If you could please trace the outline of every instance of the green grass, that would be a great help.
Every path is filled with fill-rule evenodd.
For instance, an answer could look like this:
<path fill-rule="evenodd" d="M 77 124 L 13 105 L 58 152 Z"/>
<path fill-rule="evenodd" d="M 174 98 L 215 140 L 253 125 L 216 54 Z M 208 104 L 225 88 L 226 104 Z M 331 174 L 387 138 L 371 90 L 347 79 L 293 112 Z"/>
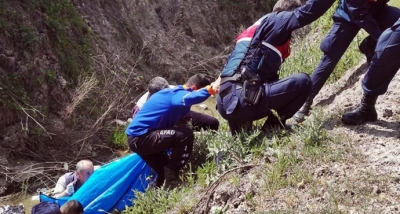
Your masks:
<path fill-rule="evenodd" d="M 127 209 L 123 213 L 163 213 L 173 210 L 179 213 L 191 213 L 200 197 L 199 189 L 207 188 L 223 176 L 228 176 L 224 180 L 230 182 L 234 187 L 239 188 L 243 182 L 247 182 L 244 178 L 226 175 L 227 171 L 249 164 L 260 164 L 260 167 L 256 170 L 260 177 L 262 185 L 254 197 L 249 195 L 246 196 L 256 211 L 260 197 L 274 197 L 281 189 L 302 188 L 316 182 L 311 176 L 308 164 L 312 162 L 323 161 L 332 161 L 321 157 L 328 154 L 327 144 L 330 140 L 322 126 L 327 119 L 319 110 L 313 112 L 313 117 L 298 128 L 291 134 L 277 130 L 278 135 L 260 138 L 259 131 L 249 135 L 242 134 L 237 138 L 233 138 L 226 127 L 222 126 L 221 130 L 217 133 L 202 132 L 201 134 L 196 134 L 195 143 L 194 157 L 200 154 L 208 154 L 203 163 L 197 162 L 183 170 L 181 177 L 184 181 L 184 185 L 170 192 L 159 189 L 152 189 L 144 193 L 137 193 L 136 205 Z M 268 158 L 273 159 L 272 163 L 264 163 L 259 161 Z M 219 154 L 223 154 L 220 162 L 216 164 L 215 159 Z M 337 155 L 333 154 L 338 162 Z"/>
<path fill-rule="evenodd" d="M 122 127 L 118 126 L 112 131 L 111 135 L 111 139 L 110 141 L 112 144 L 112 146 L 117 148 L 118 149 L 128 150 L 129 149 L 128 147 L 127 140 L 127 136 L 125 133 L 126 126 L 125 128 L 120 128 Z"/>

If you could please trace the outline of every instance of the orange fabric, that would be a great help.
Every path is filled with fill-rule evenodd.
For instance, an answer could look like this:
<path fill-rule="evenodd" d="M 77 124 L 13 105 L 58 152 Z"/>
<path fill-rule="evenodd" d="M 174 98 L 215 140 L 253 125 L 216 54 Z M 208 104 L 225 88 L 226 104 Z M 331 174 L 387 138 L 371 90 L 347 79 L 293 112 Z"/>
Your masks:
<path fill-rule="evenodd" d="M 207 91 L 212 95 L 215 95 L 216 93 L 210 85 L 209 85 L 207 86 L 206 87 Z"/>

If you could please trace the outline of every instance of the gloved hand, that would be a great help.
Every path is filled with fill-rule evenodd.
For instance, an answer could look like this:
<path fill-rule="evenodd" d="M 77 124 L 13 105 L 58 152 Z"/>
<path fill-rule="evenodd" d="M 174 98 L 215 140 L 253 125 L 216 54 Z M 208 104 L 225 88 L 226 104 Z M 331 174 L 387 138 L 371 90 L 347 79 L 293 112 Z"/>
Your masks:
<path fill-rule="evenodd" d="M 375 49 L 376 47 L 377 41 L 370 36 L 366 36 L 368 37 L 364 38 L 362 42 L 360 43 L 359 48 L 360 52 L 364 54 L 366 57 L 366 58 L 368 65 L 370 64 L 373 57 L 375 53 Z"/>
<path fill-rule="evenodd" d="M 75 190 L 74 189 L 74 183 L 76 182 L 73 182 L 69 183 L 66 187 L 65 193 L 66 192 L 70 197 L 73 193 L 74 195 Z"/>

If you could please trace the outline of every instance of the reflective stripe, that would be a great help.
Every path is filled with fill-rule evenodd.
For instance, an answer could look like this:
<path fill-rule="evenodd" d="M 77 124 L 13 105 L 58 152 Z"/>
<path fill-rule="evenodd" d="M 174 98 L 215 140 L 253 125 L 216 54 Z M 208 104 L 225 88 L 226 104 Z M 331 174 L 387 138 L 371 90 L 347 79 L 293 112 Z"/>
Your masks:
<path fill-rule="evenodd" d="M 276 48 L 270 44 L 264 41 L 263 40 L 262 45 L 263 45 L 269 48 L 275 52 L 280 56 L 281 62 L 281 64 L 283 60 L 282 59 L 282 55 L 280 51 Z"/>

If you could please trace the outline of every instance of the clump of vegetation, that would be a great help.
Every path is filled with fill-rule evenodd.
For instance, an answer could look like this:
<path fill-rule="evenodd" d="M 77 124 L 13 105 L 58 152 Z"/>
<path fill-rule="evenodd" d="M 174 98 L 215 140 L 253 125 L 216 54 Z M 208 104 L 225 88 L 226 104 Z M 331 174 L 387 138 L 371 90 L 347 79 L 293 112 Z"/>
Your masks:
<path fill-rule="evenodd" d="M 0 36 L 8 42 L 8 50 L 14 50 L 12 54 L 16 61 L 21 61 L 24 66 L 24 71 L 33 75 L 36 82 L 29 79 L 25 73 L 23 76 L 13 68 L 6 69 L 7 73 L 1 73 L 0 87 L 4 90 L 0 91 L 0 96 L 6 98 L 7 102 L 2 102 L 4 108 L 18 109 L 9 101 L 13 99 L 21 105 L 32 104 L 32 100 L 30 100 L 28 95 L 32 92 L 31 88 L 36 88 L 46 83 L 51 87 L 55 85 L 56 77 L 61 74 L 74 86 L 77 82 L 79 76 L 89 71 L 91 51 L 90 44 L 91 34 L 89 29 L 82 18 L 76 10 L 71 1 L 67 0 L 56 1 L 46 0 L 31 1 L 23 0 L 16 1 L 0 0 Z M 49 53 L 54 53 L 60 66 L 60 71 L 53 70 L 48 68 L 41 68 L 37 66 L 36 58 L 43 53 L 43 46 L 50 48 Z M 51 42 L 49 46 L 46 46 L 47 42 Z"/>

